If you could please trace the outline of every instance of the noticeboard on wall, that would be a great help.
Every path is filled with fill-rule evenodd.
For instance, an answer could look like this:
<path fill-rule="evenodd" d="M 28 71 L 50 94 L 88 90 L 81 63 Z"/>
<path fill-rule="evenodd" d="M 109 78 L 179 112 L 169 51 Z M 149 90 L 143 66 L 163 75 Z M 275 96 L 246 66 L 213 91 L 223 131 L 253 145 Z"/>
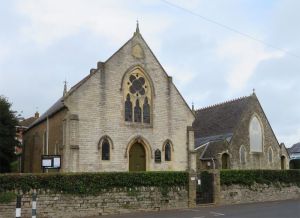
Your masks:
<path fill-rule="evenodd" d="M 42 155 L 41 161 L 41 165 L 42 169 L 60 169 L 61 167 L 61 156 L 59 155 Z"/>

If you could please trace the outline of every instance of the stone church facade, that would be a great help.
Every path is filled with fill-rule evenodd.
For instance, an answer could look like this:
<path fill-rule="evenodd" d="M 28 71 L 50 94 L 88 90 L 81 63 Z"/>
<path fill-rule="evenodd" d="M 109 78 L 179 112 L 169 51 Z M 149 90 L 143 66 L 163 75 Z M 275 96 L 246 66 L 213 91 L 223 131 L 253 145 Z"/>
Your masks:
<path fill-rule="evenodd" d="M 62 171 L 68 172 L 129 171 L 147 170 L 152 171 L 177 170 L 183 171 L 189 169 L 189 150 L 194 150 L 194 138 L 191 127 L 195 118 L 193 113 L 173 83 L 172 77 L 168 76 L 144 40 L 137 27 L 133 37 L 105 62 L 99 62 L 96 69 L 92 69 L 89 75 L 73 87 L 30 127 L 25 136 L 25 153 L 24 172 L 41 172 L 41 154 L 60 154 L 62 158 Z"/>
<path fill-rule="evenodd" d="M 97 69 L 90 69 L 90 74 L 74 86 L 68 92 L 65 86 L 64 95 L 29 127 L 24 136 L 23 172 L 41 172 L 41 155 L 60 155 L 62 164 L 60 172 L 98 172 L 121 171 L 175 171 L 196 170 L 196 163 L 198 169 L 224 168 L 243 169 L 254 169 L 258 168 L 279 169 L 281 165 L 281 158 L 289 159 L 284 146 L 279 144 L 255 95 L 215 107 L 210 107 L 196 111 L 191 110 L 173 83 L 171 78 L 165 71 L 142 37 L 137 26 L 136 32 L 121 48 L 106 61 L 97 63 Z M 249 138 L 249 123 L 252 117 L 256 118 L 254 126 L 260 126 L 262 131 Z M 255 149 L 251 151 L 250 140 L 254 140 Z M 272 161 L 268 162 L 268 151 L 272 152 Z M 285 161 L 282 168 L 288 168 Z"/>
<path fill-rule="evenodd" d="M 251 95 L 201 109 L 196 111 L 196 119 L 193 124 L 193 128 L 195 132 L 195 149 L 197 152 L 197 166 L 198 170 L 215 168 L 220 169 L 289 169 L 289 155 L 283 143 L 279 144 L 268 120 L 255 93 Z"/>

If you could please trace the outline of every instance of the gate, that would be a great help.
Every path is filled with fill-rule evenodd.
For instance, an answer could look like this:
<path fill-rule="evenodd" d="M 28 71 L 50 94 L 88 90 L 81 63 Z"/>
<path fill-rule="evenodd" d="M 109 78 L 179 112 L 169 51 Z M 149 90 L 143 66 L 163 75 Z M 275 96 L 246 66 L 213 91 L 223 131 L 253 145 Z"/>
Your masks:
<path fill-rule="evenodd" d="M 196 204 L 204 204 L 213 203 L 214 201 L 214 174 L 207 171 L 202 171 L 204 172 L 199 173 L 197 177 L 198 177 L 198 180 L 196 184 L 197 185 L 196 190 Z"/>

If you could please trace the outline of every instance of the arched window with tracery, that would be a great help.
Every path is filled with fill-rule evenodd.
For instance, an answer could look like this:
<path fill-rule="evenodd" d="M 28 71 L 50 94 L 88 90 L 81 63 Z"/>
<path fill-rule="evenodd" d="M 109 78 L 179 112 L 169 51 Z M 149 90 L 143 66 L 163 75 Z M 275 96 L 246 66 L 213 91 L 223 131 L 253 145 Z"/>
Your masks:
<path fill-rule="evenodd" d="M 261 124 L 259 120 L 256 116 L 253 116 L 253 117 L 250 122 L 249 129 L 250 147 L 250 151 L 253 152 L 262 152 L 263 144 L 263 129 Z"/>
<path fill-rule="evenodd" d="M 122 88 L 123 88 L 124 95 L 125 117 L 125 121 L 130 122 L 149 124 L 151 123 L 151 118 L 152 96 L 152 91 L 150 83 L 148 78 L 143 70 L 139 66 L 128 73 L 124 77 L 123 84 Z"/>
<path fill-rule="evenodd" d="M 108 140 L 107 139 L 103 139 L 102 144 L 102 160 L 110 160 L 110 144 Z"/>

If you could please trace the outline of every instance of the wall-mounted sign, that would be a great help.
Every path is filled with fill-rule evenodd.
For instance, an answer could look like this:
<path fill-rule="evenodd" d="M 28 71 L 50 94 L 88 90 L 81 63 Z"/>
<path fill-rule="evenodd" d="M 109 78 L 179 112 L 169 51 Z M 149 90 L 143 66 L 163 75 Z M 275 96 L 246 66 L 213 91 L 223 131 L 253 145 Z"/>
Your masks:
<path fill-rule="evenodd" d="M 42 155 L 41 161 L 41 165 L 42 169 L 60 169 L 61 167 L 61 156 L 59 155 Z"/>

